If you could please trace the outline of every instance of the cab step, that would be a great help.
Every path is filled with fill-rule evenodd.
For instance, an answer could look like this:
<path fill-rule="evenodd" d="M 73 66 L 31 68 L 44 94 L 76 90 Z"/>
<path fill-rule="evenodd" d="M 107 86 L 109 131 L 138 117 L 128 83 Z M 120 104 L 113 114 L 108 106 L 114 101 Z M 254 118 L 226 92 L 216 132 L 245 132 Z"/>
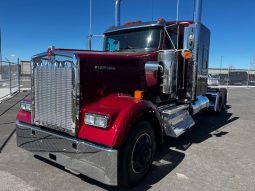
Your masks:
<path fill-rule="evenodd" d="M 161 110 L 161 115 L 166 135 L 172 137 L 177 138 L 194 125 L 195 123 L 188 111 L 189 105 L 181 105 L 179 106 L 175 106 Z"/>

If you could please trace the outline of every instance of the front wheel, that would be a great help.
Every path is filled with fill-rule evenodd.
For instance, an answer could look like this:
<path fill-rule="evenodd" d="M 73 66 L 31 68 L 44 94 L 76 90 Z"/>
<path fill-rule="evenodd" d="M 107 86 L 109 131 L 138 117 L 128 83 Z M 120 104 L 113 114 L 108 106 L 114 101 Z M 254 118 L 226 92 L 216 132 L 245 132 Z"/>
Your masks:
<path fill-rule="evenodd" d="M 131 186 L 136 184 L 145 177 L 149 170 L 151 166 L 155 152 L 156 148 L 155 134 L 152 125 L 147 121 L 142 121 L 135 125 L 122 150 L 120 153 L 120 169 L 119 173 L 120 177 L 120 184 L 127 186 Z"/>

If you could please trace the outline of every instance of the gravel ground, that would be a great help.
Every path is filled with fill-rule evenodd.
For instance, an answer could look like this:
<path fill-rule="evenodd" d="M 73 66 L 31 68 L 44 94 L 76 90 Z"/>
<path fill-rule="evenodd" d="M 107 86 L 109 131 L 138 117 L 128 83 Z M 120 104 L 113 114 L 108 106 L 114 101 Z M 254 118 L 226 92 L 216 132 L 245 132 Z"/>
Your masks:
<path fill-rule="evenodd" d="M 202 114 L 195 119 L 196 123 L 195 127 L 177 140 L 169 139 L 163 146 L 148 176 L 136 187 L 132 189 L 141 191 L 146 190 L 197 191 L 220 190 L 231 190 L 242 191 L 246 190 L 255 191 L 255 138 L 255 88 L 231 88 L 229 91 L 229 105 L 227 110 L 218 115 L 207 113 Z M 72 190 L 117 190 L 126 190 L 122 188 L 107 186 L 90 179 L 84 176 L 77 176 L 70 173 L 59 166 L 35 157 L 30 153 L 16 147 L 15 133 L 5 145 L 0 156 L 0 190 L 30 190 L 53 190 L 57 191 Z M 18 104 L 2 114 L 0 113 L 0 136 L 7 129 L 14 129 L 14 124 L 16 112 L 18 108 Z M 0 110 L 4 107 L 1 103 Z M 23 95 L 18 94 L 21 98 Z"/>

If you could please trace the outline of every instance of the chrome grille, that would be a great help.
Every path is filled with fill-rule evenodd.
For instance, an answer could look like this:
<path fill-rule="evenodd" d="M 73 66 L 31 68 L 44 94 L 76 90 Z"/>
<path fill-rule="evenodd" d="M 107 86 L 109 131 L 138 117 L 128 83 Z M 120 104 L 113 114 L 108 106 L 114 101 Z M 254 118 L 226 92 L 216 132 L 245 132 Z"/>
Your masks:
<path fill-rule="evenodd" d="M 66 132 L 70 134 L 75 134 L 76 118 L 77 90 L 75 86 L 76 70 L 74 62 L 66 58 L 62 57 L 57 59 L 52 62 L 47 59 L 35 59 L 32 64 L 33 64 L 32 93 L 33 93 L 33 120 L 34 124 Z"/>

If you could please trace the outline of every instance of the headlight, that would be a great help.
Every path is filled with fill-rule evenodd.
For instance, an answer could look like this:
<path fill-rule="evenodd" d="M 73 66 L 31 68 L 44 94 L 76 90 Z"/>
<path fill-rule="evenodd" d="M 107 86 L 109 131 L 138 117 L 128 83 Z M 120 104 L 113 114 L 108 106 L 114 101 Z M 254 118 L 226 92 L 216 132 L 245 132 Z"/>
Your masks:
<path fill-rule="evenodd" d="M 20 107 L 20 109 L 28 112 L 31 112 L 31 103 L 25 102 L 21 102 Z"/>
<path fill-rule="evenodd" d="M 86 113 L 85 116 L 85 121 L 84 119 L 85 124 L 89 125 L 103 128 L 107 128 L 108 124 L 108 117 L 103 115 L 94 114 Z"/>

